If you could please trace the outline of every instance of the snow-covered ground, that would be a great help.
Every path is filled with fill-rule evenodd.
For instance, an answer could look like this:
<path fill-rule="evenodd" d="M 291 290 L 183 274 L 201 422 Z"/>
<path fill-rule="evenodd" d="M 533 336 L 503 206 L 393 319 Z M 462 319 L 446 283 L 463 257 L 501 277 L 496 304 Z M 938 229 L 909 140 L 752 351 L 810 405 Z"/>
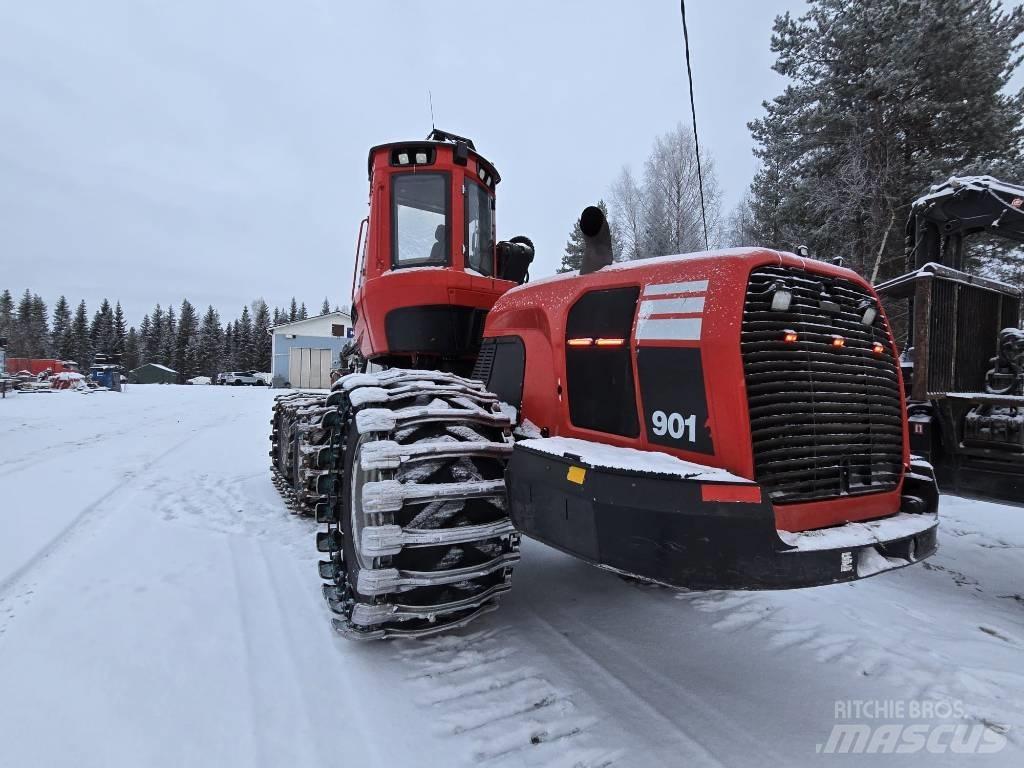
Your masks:
<path fill-rule="evenodd" d="M 937 745 L 894 755 L 831 755 L 837 765 L 1019 766 L 1024 757 L 1024 508 L 945 498 L 940 553 L 927 563 L 854 584 L 783 593 L 682 593 L 632 584 L 527 540 L 512 590 L 499 611 L 460 633 L 421 641 L 355 644 L 333 635 L 319 590 L 312 522 L 289 515 L 268 480 L 267 434 L 272 391 L 250 388 L 134 386 L 122 393 L 20 395 L 0 402 L 0 766 L 191 766 L 625 766 L 786 766 L 826 764 L 834 726 L 921 723 Z M 994 754 L 955 754 L 950 746 L 957 725 L 966 733 L 977 723 Z"/>

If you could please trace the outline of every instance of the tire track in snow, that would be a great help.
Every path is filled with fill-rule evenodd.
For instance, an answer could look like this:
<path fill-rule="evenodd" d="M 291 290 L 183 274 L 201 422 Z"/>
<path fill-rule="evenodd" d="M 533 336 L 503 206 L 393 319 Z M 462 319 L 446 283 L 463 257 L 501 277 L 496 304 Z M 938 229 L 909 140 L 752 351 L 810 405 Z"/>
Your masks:
<path fill-rule="evenodd" d="M 141 464 L 124 471 L 121 476 L 121 481 L 114 484 L 105 492 L 74 514 L 68 522 L 48 538 L 47 542 L 37 549 L 36 553 L 19 567 L 5 577 L 0 578 L 0 599 L 4 598 L 18 583 L 50 557 L 66 547 L 80 535 L 86 524 L 95 522 L 97 510 L 101 509 L 113 498 L 130 487 L 139 475 L 148 471 L 164 459 L 184 446 L 206 431 L 216 426 L 223 425 L 223 420 L 204 425 Z"/>
<path fill-rule="evenodd" d="M 237 616 L 242 647 L 244 654 L 242 661 L 244 682 L 247 692 L 245 699 L 248 705 L 248 713 L 250 737 L 248 743 L 250 747 L 250 759 L 254 765 L 267 765 L 264 757 L 265 749 L 262 740 L 265 729 L 260 727 L 262 718 L 258 696 L 260 692 L 256 683 L 259 670 L 254 661 L 256 654 L 253 644 L 254 634 L 257 630 L 254 617 L 249 610 L 244 597 L 253 586 L 244 576 L 237 550 L 241 543 L 229 538 L 228 542 L 231 566 L 238 607 Z"/>
<path fill-rule="evenodd" d="M 309 542 L 316 532 L 316 524 L 308 518 L 286 517 L 280 514 L 284 509 L 277 494 L 269 499 L 254 498 L 247 490 L 248 485 L 267 480 L 269 473 L 261 471 L 234 476 L 221 477 L 202 472 L 184 488 L 178 478 L 159 478 L 153 482 L 151 488 L 160 498 L 154 510 L 164 521 L 227 534 L 269 539 L 305 553 L 309 551 Z"/>
<path fill-rule="evenodd" d="M 308 574 L 315 574 L 315 558 L 296 561 L 289 552 L 279 568 L 272 566 L 273 559 L 267 556 L 268 544 L 258 541 L 272 600 L 276 607 L 289 667 L 294 673 L 292 679 L 307 682 L 298 686 L 310 731 L 309 741 L 315 744 L 315 765 L 331 765 L 337 754 L 337 741 L 329 737 L 326 742 L 332 751 L 326 756 L 320 747 L 319 738 L 339 732 L 339 723 L 356 723 L 358 728 L 344 730 L 347 741 L 345 749 L 351 764 L 384 765 L 388 762 L 372 736 L 379 727 L 365 711 L 365 700 L 377 694 L 351 668 L 363 661 L 339 658 L 339 650 L 333 630 L 325 619 L 322 599 L 315 588 L 319 579 L 302 577 L 299 568 L 308 569 Z M 295 518 L 282 505 L 282 512 L 293 523 Z M 365 676 L 373 677 L 373 669 L 364 669 Z M 353 739 L 358 742 L 360 750 L 356 755 Z M 345 677 L 344 681 L 331 679 L 336 676 Z M 355 702 L 350 696 L 359 691 Z M 308 685 L 309 681 L 317 681 L 317 686 Z M 313 625 L 318 631 L 307 631 Z M 295 595 L 304 596 L 298 602 Z M 348 649 L 355 650 L 349 643 Z"/>
<path fill-rule="evenodd" d="M 935 644 L 937 628 L 926 639 L 918 637 L 907 627 L 891 626 L 883 618 L 860 612 L 848 605 L 840 610 L 857 632 L 843 632 L 815 620 L 800 620 L 783 606 L 773 605 L 774 596 L 769 593 L 696 592 L 676 594 L 676 599 L 687 601 L 700 611 L 722 617 L 711 625 L 724 633 L 755 629 L 767 633 L 770 639 L 767 647 L 774 651 L 795 650 L 822 664 L 841 664 L 868 678 L 881 678 L 909 687 L 908 698 L 921 700 L 936 699 L 963 702 L 970 719 L 1005 733 L 1008 740 L 1019 746 L 1022 742 L 1021 727 L 1024 723 L 1024 698 L 1009 696 L 1013 692 L 1024 691 L 1024 673 L 965 663 L 964 658 L 952 658 L 942 646 L 952 640 L 961 651 L 966 643 L 985 643 L 982 634 L 992 638 L 991 642 L 1006 642 L 991 634 L 985 626 L 976 627 L 979 638 L 960 632 L 960 625 L 953 621 L 942 634 L 941 643 Z M 917 627 L 924 618 L 911 607 L 902 604 L 893 606 L 906 614 Z M 912 603 L 916 596 L 909 590 L 903 599 Z M 1013 722 L 1012 727 L 1006 722 L 1009 717 Z"/>
<path fill-rule="evenodd" d="M 715 711 L 708 700 L 698 698 L 647 665 L 636 655 L 636 648 L 623 648 L 609 637 L 597 633 L 594 628 L 581 622 L 565 612 L 560 612 L 558 618 L 560 624 L 571 623 L 576 631 L 571 636 L 560 630 L 531 603 L 527 607 L 530 619 L 560 650 L 555 655 L 563 656 L 566 648 L 575 661 L 585 667 L 588 678 L 602 681 L 611 693 L 601 700 L 613 710 L 629 709 L 634 716 L 637 711 L 646 712 L 650 720 L 661 724 L 660 733 L 671 733 L 680 763 L 689 766 L 725 767 L 714 752 L 691 735 L 693 731 L 701 731 L 702 725 L 692 721 L 697 717 L 711 725 L 729 723 L 731 719 L 729 714 Z M 677 709 L 688 713 L 688 727 L 681 726 L 671 713 L 665 711 L 656 703 L 657 699 L 681 701 Z M 770 746 L 751 740 L 750 753 L 776 758 L 784 764 L 781 756 L 774 755 Z M 737 731 L 733 738 L 740 740 L 749 738 Z"/>
<path fill-rule="evenodd" d="M 597 720 L 577 713 L 571 694 L 557 688 L 533 666 L 515 664 L 515 633 L 508 630 L 487 629 L 406 642 L 396 655 L 411 669 L 408 679 L 422 691 L 416 703 L 434 718 L 437 733 L 466 741 L 467 764 L 491 766 L 575 766 L 579 768 L 602 768 L 615 762 L 615 754 L 592 744 L 591 732 Z"/>

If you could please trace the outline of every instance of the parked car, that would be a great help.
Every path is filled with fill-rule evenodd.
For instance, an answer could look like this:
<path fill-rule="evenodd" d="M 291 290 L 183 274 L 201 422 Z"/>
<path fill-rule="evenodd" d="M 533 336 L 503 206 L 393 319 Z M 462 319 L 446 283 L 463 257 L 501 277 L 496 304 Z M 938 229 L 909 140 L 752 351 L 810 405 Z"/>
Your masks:
<path fill-rule="evenodd" d="M 265 384 L 264 380 L 255 371 L 236 371 L 232 372 L 228 372 L 218 375 L 218 384 L 238 386 L 244 385 L 255 386 L 261 386 Z"/>

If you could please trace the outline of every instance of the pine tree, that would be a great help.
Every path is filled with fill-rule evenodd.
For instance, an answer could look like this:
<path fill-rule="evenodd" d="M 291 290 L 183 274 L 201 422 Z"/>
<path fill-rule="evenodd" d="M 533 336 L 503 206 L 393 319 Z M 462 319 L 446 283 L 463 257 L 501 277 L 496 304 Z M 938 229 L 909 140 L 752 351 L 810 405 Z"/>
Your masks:
<path fill-rule="evenodd" d="M 0 296 L 0 338 L 8 339 L 8 344 L 13 333 L 14 319 L 14 303 L 12 295 L 8 289 L 4 289 Z"/>
<path fill-rule="evenodd" d="M 235 324 L 235 334 L 234 339 L 235 343 L 236 361 L 239 370 L 247 371 L 253 369 L 254 359 L 253 330 L 252 321 L 248 306 L 244 306 L 240 318 Z"/>
<path fill-rule="evenodd" d="M 137 334 L 137 340 L 138 346 L 136 367 L 152 360 L 149 351 L 151 343 L 152 329 L 152 325 L 149 315 L 145 315 L 142 320 Z"/>
<path fill-rule="evenodd" d="M 29 332 L 34 344 L 33 350 L 36 357 L 51 357 L 53 352 L 49 327 L 47 306 L 41 297 L 37 294 L 33 294 L 29 322 Z"/>
<path fill-rule="evenodd" d="M 579 219 L 577 219 L 573 226 L 563 254 L 561 263 L 557 270 L 558 273 L 563 273 L 580 269 L 582 262 L 585 249 L 584 236 L 581 228 Z"/>
<path fill-rule="evenodd" d="M 183 380 L 199 375 L 198 364 L 198 355 L 195 349 L 199 328 L 199 323 L 194 306 L 185 298 L 182 302 L 178 319 L 173 363 L 169 366 L 178 371 Z M 190 344 L 193 348 L 193 355 L 190 360 L 188 352 Z"/>
<path fill-rule="evenodd" d="M 115 355 L 123 355 L 125 351 L 125 347 L 127 334 L 126 322 L 123 311 L 119 301 L 117 301 L 114 312 L 113 325 L 113 348 L 112 350 Z"/>
<path fill-rule="evenodd" d="M 159 358 L 158 362 L 165 366 L 173 368 L 177 338 L 177 322 L 173 306 L 169 306 L 164 315 L 163 329 L 161 334 L 160 345 L 158 354 Z"/>
<path fill-rule="evenodd" d="M 305 304 L 306 303 L 302 302 L 298 311 L 297 319 L 303 320 L 308 318 L 308 312 Z"/>
<path fill-rule="evenodd" d="M 272 325 L 275 326 L 279 325 L 281 322 L 281 313 L 280 309 L 275 307 L 273 314 Z"/>
<path fill-rule="evenodd" d="M 94 353 L 108 355 L 113 353 L 115 342 L 114 319 L 113 312 L 107 299 L 103 299 L 99 310 L 95 313 L 90 330 L 90 338 Z"/>
<path fill-rule="evenodd" d="M 133 370 L 141 365 L 140 358 L 140 354 L 141 344 L 139 336 L 134 327 L 130 327 L 127 333 L 124 344 L 122 363 L 124 368 L 129 371 Z"/>
<path fill-rule="evenodd" d="M 8 344 L 8 355 L 12 357 L 35 357 L 31 335 L 32 295 L 30 291 L 26 289 L 19 300 L 16 313 L 13 319 L 12 328 Z"/>
<path fill-rule="evenodd" d="M 165 321 L 164 312 L 158 303 L 149 317 L 150 325 L 149 331 L 146 335 L 146 341 L 143 364 L 148 363 L 160 363 L 161 350 L 163 347 L 163 337 L 165 325 Z"/>
<path fill-rule="evenodd" d="M 907 204 L 933 183 L 951 176 L 989 172 L 996 166 L 1024 169 L 1024 137 L 1020 117 L 1024 95 L 1004 92 L 1018 64 L 1024 30 L 1024 10 L 1019 6 L 1005 12 L 998 0 L 810 0 L 806 14 L 794 19 L 788 13 L 776 19 L 771 49 L 778 55 L 773 69 L 790 80 L 782 94 L 765 104 L 766 116 L 749 124 L 764 165 L 762 178 L 752 187 L 755 202 L 774 189 L 781 199 L 766 204 L 768 217 L 754 209 L 759 230 L 776 233 L 777 240 L 762 245 L 791 248 L 803 242 L 823 257 L 843 256 L 854 270 L 885 278 L 904 267 L 902 229 Z"/>
<path fill-rule="evenodd" d="M 222 366 L 224 371 L 232 371 L 238 369 L 236 355 L 235 332 L 235 323 L 229 322 L 225 328 L 223 344 L 222 361 Z"/>
<path fill-rule="evenodd" d="M 262 372 L 271 372 L 271 359 L 272 339 L 269 332 L 270 324 L 269 309 L 265 301 L 259 298 L 254 304 L 253 329 L 253 366 L 255 370 Z"/>
<path fill-rule="evenodd" d="M 288 314 L 288 321 L 293 322 L 298 319 L 298 309 L 295 297 L 292 297 Z"/>
<path fill-rule="evenodd" d="M 198 335 L 192 335 L 188 341 L 182 359 L 182 366 L 183 372 L 181 375 L 185 380 L 200 375 L 200 366 L 199 362 L 200 352 Z"/>
<path fill-rule="evenodd" d="M 81 370 L 87 370 L 92 363 L 93 355 L 90 333 L 90 328 L 86 303 L 83 299 L 78 306 L 71 326 L 70 337 L 71 341 L 70 345 L 73 352 L 71 358 L 78 363 Z"/>
<path fill-rule="evenodd" d="M 321 306 L 320 310 L 320 314 L 323 315 L 327 314 L 331 312 L 330 304 L 328 299 L 329 298 L 325 297 Z"/>
<path fill-rule="evenodd" d="M 200 374 L 214 378 L 218 373 L 228 370 L 227 364 L 221 362 L 224 355 L 224 336 L 218 314 L 211 304 L 204 315 L 200 329 L 197 356 L 197 363 Z"/>
<path fill-rule="evenodd" d="M 54 308 L 51 335 L 55 356 L 62 360 L 71 359 L 73 354 L 71 339 L 72 312 L 65 296 L 61 294 Z"/>

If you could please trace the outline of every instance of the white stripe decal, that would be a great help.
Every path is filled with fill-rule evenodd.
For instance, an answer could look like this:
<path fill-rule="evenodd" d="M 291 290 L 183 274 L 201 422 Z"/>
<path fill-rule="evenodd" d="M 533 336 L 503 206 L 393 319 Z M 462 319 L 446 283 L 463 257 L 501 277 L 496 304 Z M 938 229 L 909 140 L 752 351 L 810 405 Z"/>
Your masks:
<path fill-rule="evenodd" d="M 708 280 L 701 280 L 687 282 L 656 284 L 649 284 L 644 287 L 643 296 L 649 296 L 666 295 L 680 293 L 690 293 L 705 292 L 708 287 Z"/>
<path fill-rule="evenodd" d="M 705 296 L 693 297 L 645 300 L 640 303 L 640 317 L 648 317 L 652 315 L 669 314 L 681 314 L 702 313 L 705 305 Z"/>
<path fill-rule="evenodd" d="M 637 340 L 701 340 L 702 318 L 675 318 L 661 319 L 639 318 L 636 334 Z"/>

